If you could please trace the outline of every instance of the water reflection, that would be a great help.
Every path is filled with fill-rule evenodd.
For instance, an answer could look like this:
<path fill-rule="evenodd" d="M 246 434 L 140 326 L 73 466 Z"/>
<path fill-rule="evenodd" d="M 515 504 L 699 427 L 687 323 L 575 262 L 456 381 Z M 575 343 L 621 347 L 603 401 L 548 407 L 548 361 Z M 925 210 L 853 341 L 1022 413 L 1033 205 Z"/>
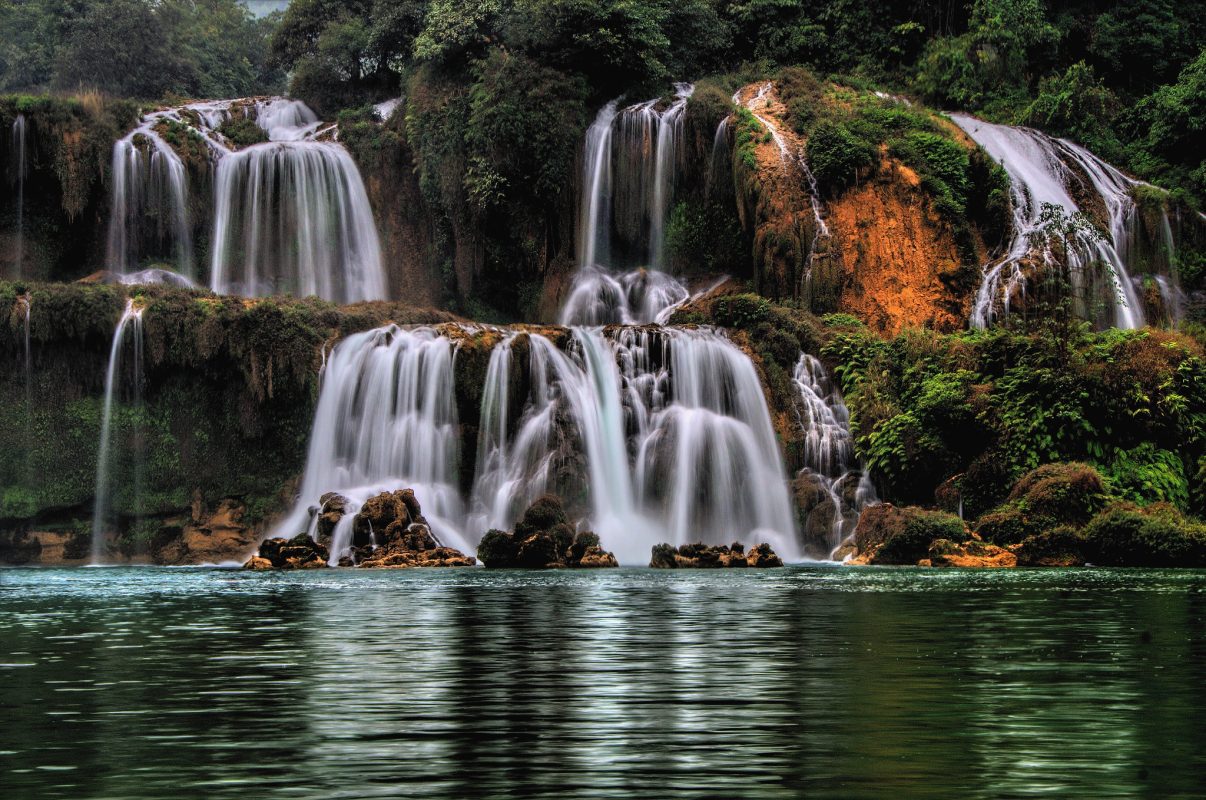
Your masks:
<path fill-rule="evenodd" d="M 1206 792 L 1206 759 L 1197 747 L 1206 700 L 1206 573 L 1145 571 L 1011 572 L 817 569 L 697 573 L 489 573 L 484 570 L 270 575 L 194 570 L 0 571 L 0 776 L 5 798 L 567 797 L 1023 797 L 1197 796 Z"/>

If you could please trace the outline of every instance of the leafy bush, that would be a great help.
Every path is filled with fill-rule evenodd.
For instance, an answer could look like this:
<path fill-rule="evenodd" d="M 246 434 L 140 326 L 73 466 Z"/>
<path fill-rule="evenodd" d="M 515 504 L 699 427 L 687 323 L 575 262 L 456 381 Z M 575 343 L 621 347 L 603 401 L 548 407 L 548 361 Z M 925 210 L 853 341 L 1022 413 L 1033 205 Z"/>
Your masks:
<path fill-rule="evenodd" d="M 1206 533 L 1200 525 L 1191 524 L 1169 507 L 1156 507 L 1143 511 L 1123 506 L 1118 506 L 1107 510 L 1093 519 L 1083 530 L 1087 555 L 1093 563 L 1104 566 L 1206 566 Z"/>
<path fill-rule="evenodd" d="M 962 521 L 956 516 L 943 512 L 908 508 L 903 510 L 907 514 L 902 528 L 888 537 L 872 556 L 871 563 L 881 565 L 915 564 L 927 555 L 932 541 L 943 539 L 956 543 L 968 541 L 970 537 Z"/>
<path fill-rule="evenodd" d="M 844 124 L 824 120 L 810 131 L 806 147 L 808 163 L 820 187 L 828 193 L 836 195 L 858 179 L 860 172 L 870 169 L 876 162 L 876 149 L 872 144 L 854 135 Z"/>

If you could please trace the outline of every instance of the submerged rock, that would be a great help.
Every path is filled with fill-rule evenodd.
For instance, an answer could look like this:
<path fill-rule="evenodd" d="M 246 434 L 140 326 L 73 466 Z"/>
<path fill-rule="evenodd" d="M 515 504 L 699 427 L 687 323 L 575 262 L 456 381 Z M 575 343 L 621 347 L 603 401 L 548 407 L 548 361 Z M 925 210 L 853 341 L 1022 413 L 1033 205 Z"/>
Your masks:
<path fill-rule="evenodd" d="M 492 530 L 485 534 L 478 546 L 477 555 L 488 568 L 594 568 L 617 567 L 618 563 L 612 553 L 603 550 L 598 536 L 592 532 L 575 532 L 569 521 L 559 497 L 547 495 L 536 500 L 527 510 L 512 532 Z"/>
<path fill-rule="evenodd" d="M 702 543 L 687 544 L 676 548 L 669 544 L 660 544 L 653 547 L 651 556 L 650 567 L 664 569 L 693 568 L 711 569 L 716 568 L 766 568 L 784 566 L 782 561 L 768 544 L 762 543 L 755 546 L 746 554 L 743 544 L 736 542 L 731 545 L 708 546 Z"/>

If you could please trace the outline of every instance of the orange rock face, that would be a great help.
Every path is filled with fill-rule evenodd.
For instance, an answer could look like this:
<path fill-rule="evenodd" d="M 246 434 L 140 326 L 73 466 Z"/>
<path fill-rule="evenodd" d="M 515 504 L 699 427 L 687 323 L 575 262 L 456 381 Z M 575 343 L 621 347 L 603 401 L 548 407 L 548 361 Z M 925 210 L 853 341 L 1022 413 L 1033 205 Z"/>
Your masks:
<path fill-rule="evenodd" d="M 896 161 L 885 158 L 875 179 L 847 190 L 839 199 L 828 204 L 830 227 L 842 272 L 841 310 L 858 316 L 879 333 L 894 335 L 906 327 L 924 326 L 943 331 L 959 329 L 966 318 L 972 296 L 958 297 L 943 283 L 942 276 L 954 274 L 960 267 L 958 248 L 948 225 L 931 211 L 916 174 Z"/>

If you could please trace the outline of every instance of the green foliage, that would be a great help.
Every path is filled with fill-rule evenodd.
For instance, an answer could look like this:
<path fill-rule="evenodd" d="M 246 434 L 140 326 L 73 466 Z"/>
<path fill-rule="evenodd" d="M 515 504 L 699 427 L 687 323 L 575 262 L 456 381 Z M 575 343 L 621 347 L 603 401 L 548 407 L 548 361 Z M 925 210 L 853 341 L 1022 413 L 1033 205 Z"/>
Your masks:
<path fill-rule="evenodd" d="M 552 200 L 573 185 L 574 152 L 586 126 L 583 84 L 553 69 L 544 67 L 527 57 L 495 49 L 473 67 L 477 78 L 470 90 L 470 111 L 465 139 L 470 161 L 464 179 L 469 198 L 482 209 L 511 203 L 530 205 L 539 200 Z M 534 113 L 534 109 L 557 109 L 555 114 Z"/>
<path fill-rule="evenodd" d="M 1185 465 L 1181 457 L 1169 450 L 1159 449 L 1151 442 L 1145 442 L 1134 448 L 1115 451 L 1107 473 L 1111 483 L 1120 496 L 1138 503 L 1145 504 L 1160 501 L 1168 502 L 1180 508 L 1187 508 L 1189 499 L 1188 484 Z"/>
<path fill-rule="evenodd" d="M 809 165 L 820 187 L 831 194 L 838 194 L 843 189 L 857 181 L 860 173 L 873 167 L 876 161 L 876 151 L 874 145 L 852 133 L 847 126 L 837 122 L 823 121 L 811 130 L 807 143 L 807 156 Z"/>
<path fill-rule="evenodd" d="M 1198 56 L 1183 69 L 1175 83 L 1162 86 L 1140 101 L 1129 114 L 1126 126 L 1133 139 L 1131 150 L 1131 164 L 1143 176 L 1173 187 L 1183 187 L 1191 192 L 1198 205 L 1206 204 L 1206 161 L 1200 143 L 1206 135 L 1206 47 Z"/>
<path fill-rule="evenodd" d="M 1095 335 L 1078 326 L 1061 339 L 1046 334 L 998 330 L 940 337 L 905 334 L 886 341 L 857 330 L 833 331 L 821 353 L 834 367 L 851 414 L 857 448 L 873 469 L 890 500 L 932 503 L 934 490 L 957 474 L 969 515 L 981 513 L 1001 502 L 1010 484 L 1026 471 L 1054 461 L 1083 461 L 1103 472 L 1123 495 L 1144 503 L 1164 499 L 1186 509 L 1198 509 L 1192 487 L 1206 448 L 1206 365 L 1197 347 L 1184 338 L 1162 333 L 1109 331 Z"/>
<path fill-rule="evenodd" d="M 268 141 L 267 133 L 252 119 L 246 116 L 231 116 L 220 126 L 219 131 L 237 147 L 241 148 Z"/>
<path fill-rule="evenodd" d="M 282 84 L 284 75 L 268 65 L 267 37 L 274 20 L 254 20 L 244 6 L 235 0 L 32 0 L 0 6 L 0 90 L 60 88 L 72 90 L 86 87 L 124 96 L 157 99 L 169 93 L 192 96 L 236 96 L 277 91 Z"/>
<path fill-rule="evenodd" d="M 1086 554 L 1093 563 L 1103 566 L 1159 567 L 1164 566 L 1206 566 L 1206 532 L 1201 525 L 1191 523 L 1170 507 L 1155 507 L 1145 511 L 1119 506 L 1108 510 L 1093 519 L 1085 528 L 1082 534 L 1086 542 Z"/>
<path fill-rule="evenodd" d="M 969 178 L 970 162 L 969 151 L 948 137 L 921 131 L 911 131 L 902 138 L 892 140 L 889 151 L 918 172 L 922 179 L 923 186 L 932 196 L 938 211 L 953 222 L 964 219 L 967 212 L 967 200 L 971 185 Z"/>
<path fill-rule="evenodd" d="M 915 564 L 928 554 L 930 544 L 936 540 L 943 539 L 956 543 L 966 542 L 970 538 L 962 521 L 957 516 L 943 512 L 917 509 L 904 509 L 907 515 L 902 529 L 889 537 L 874 554 L 871 563 L 879 565 L 900 565 Z"/>
<path fill-rule="evenodd" d="M 1063 74 L 1046 77 L 1040 81 L 1037 96 L 1021 116 L 1022 124 L 1042 129 L 1054 135 L 1070 138 L 1093 150 L 1100 157 L 1113 161 L 1120 160 L 1121 146 L 1113 127 L 1120 110 L 1120 103 L 1117 97 L 1096 75 L 1093 69 L 1082 61 L 1070 66 Z"/>

